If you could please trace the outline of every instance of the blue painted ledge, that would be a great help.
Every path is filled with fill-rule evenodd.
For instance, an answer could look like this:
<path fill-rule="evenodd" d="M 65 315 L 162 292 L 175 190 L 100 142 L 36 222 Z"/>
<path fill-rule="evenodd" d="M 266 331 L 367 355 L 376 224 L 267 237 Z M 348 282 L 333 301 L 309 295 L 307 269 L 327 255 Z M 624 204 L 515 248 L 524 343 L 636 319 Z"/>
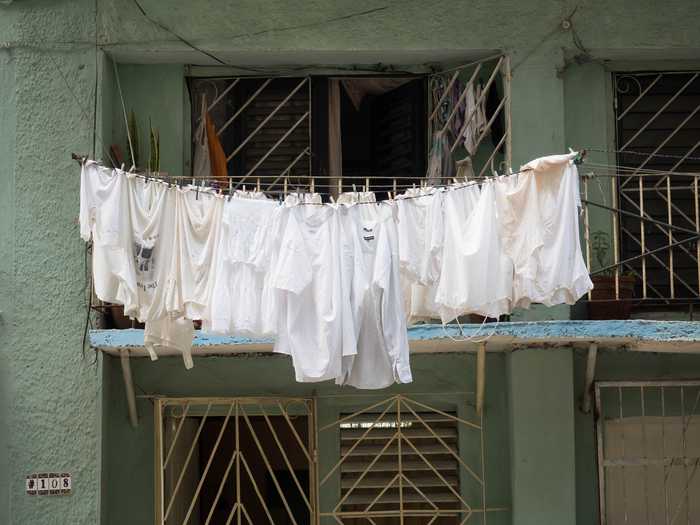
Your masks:
<path fill-rule="evenodd" d="M 408 333 L 412 351 L 424 352 L 473 350 L 477 343 L 468 339 L 487 339 L 487 349 L 492 350 L 506 350 L 520 347 L 567 346 L 599 343 L 601 347 L 620 348 L 631 350 L 675 352 L 700 352 L 700 322 L 627 320 L 623 321 L 563 321 L 510 322 L 480 326 L 475 324 L 463 325 L 463 334 L 456 325 L 443 326 L 438 324 L 418 325 L 409 328 Z M 195 351 L 200 354 L 215 354 L 249 352 L 270 352 L 274 340 L 220 335 L 197 332 L 193 344 Z M 129 329 L 125 330 L 90 330 L 90 343 L 92 347 L 110 353 L 116 353 L 127 348 L 135 355 L 143 354 L 143 330 Z"/>

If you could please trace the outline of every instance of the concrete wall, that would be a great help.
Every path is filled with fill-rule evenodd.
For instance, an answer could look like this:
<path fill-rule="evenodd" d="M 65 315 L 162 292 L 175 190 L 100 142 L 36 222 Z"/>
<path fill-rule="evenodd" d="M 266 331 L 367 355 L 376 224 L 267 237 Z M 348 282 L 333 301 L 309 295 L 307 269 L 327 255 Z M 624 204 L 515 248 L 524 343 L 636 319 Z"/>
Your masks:
<path fill-rule="evenodd" d="M 164 107 L 173 114 L 157 114 L 164 145 L 164 169 L 177 173 L 186 166 L 176 144 L 186 136 L 183 105 L 170 106 L 182 98 L 181 66 L 188 63 L 214 64 L 145 18 L 132 0 L 24 0 L 0 4 L 0 213 L 0 398 L 7 414 L 0 413 L 9 443 L 9 468 L 0 463 L 0 523 L 29 523 L 41 520 L 59 523 L 96 523 L 100 516 L 101 370 L 80 354 L 85 316 L 84 247 L 77 234 L 78 188 L 77 167 L 69 158 L 70 151 L 101 154 L 113 138 L 120 140 L 119 121 L 113 119 L 116 98 L 111 64 L 94 48 L 95 41 L 120 64 L 144 64 L 144 68 L 123 65 L 125 88 L 139 94 L 133 104 L 145 118 Z M 569 106 L 570 93 L 587 91 L 588 82 L 600 96 L 604 91 L 604 59 L 631 61 L 665 59 L 665 67 L 677 67 L 698 56 L 696 5 L 689 0 L 659 3 L 625 0 L 613 3 L 597 0 L 581 5 L 573 20 L 578 35 L 595 60 L 586 69 L 570 64 L 564 76 L 558 73 L 576 52 L 571 32 L 560 30 L 560 21 L 573 10 L 575 3 L 546 0 L 525 3 L 512 0 L 498 4 L 485 0 L 433 4 L 420 1 L 380 3 L 363 0 L 335 2 L 195 2 L 180 0 L 164 3 L 141 0 L 145 10 L 159 23 L 172 27 L 197 46 L 213 51 L 228 63 L 355 63 L 400 60 L 407 57 L 472 56 L 483 49 L 503 49 L 513 54 L 513 108 L 515 165 L 537 154 L 560 151 L 566 146 L 600 145 L 599 122 L 581 106 Z M 28 498 L 24 493 L 24 475 L 45 470 L 70 471 L 74 477 L 74 494 L 68 498 Z M 205 379 L 196 382 L 159 364 L 154 368 L 181 379 L 180 389 L 206 385 Z M 124 418 L 119 396 L 106 399 L 109 418 Z M 161 98 L 147 81 L 151 77 L 168 84 L 168 95 Z M 526 314 L 543 317 L 569 315 L 565 308 Z M 232 366 L 222 380 L 235 382 L 238 372 Z M 106 484 L 127 482 L 107 472 Z M 202 367 L 201 375 L 222 373 L 217 369 Z M 280 379 L 273 374 L 263 378 L 273 384 Z M 151 487 L 140 494 L 148 503 Z M 604 107 L 595 106 L 595 115 L 603 115 Z M 146 487 L 148 478 L 133 481 Z M 149 67 L 166 62 L 170 67 Z"/>
<path fill-rule="evenodd" d="M 431 406 L 457 410 L 461 417 L 478 421 L 474 413 L 474 356 L 462 354 L 418 355 L 413 360 L 414 384 L 395 387 L 376 393 L 337 388 L 331 384 L 295 384 L 290 360 L 282 356 L 218 358 L 214 357 L 196 359 L 196 367 L 186 372 L 179 358 L 163 358 L 154 363 L 144 359 L 131 360 L 134 379 L 139 391 L 171 396 L 318 396 L 319 428 L 338 420 L 341 414 L 359 410 L 399 392 Z M 139 399 L 140 423 L 136 430 L 129 425 L 119 362 L 107 357 L 105 365 L 109 379 L 109 388 L 105 390 L 109 414 L 105 428 L 104 458 L 105 474 L 104 512 L 106 524 L 147 523 L 153 513 L 153 500 L 150 496 L 153 490 L 153 410 L 151 400 Z M 488 506 L 496 508 L 510 508 L 511 492 L 508 436 L 509 432 L 505 355 L 493 354 L 487 358 L 487 393 L 485 403 L 485 417 L 487 500 Z M 320 466 L 324 473 L 338 461 L 337 450 L 338 437 L 329 429 L 320 436 Z M 477 436 L 465 433 L 461 447 L 469 464 L 478 468 L 480 453 Z M 488 522 L 494 524 L 512 523 L 510 511 L 489 513 Z M 322 495 L 322 503 L 336 501 L 331 479 Z M 469 499 L 468 502 L 478 504 L 479 500 Z"/>

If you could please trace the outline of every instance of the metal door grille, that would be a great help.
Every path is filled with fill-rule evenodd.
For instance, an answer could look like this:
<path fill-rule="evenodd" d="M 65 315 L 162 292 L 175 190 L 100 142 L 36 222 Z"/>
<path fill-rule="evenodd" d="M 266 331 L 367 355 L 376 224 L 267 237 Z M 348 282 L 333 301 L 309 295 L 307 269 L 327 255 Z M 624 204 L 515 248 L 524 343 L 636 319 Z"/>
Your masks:
<path fill-rule="evenodd" d="M 356 412 L 344 415 L 337 421 L 320 429 L 320 440 L 325 432 L 340 431 L 340 460 L 320 475 L 320 488 L 326 490 L 335 482 L 339 484 L 340 494 L 332 509 L 319 515 L 332 517 L 337 523 L 351 525 L 363 523 L 381 525 L 397 523 L 426 524 L 463 524 L 469 522 L 486 523 L 486 506 L 486 495 L 483 432 L 483 420 L 475 415 L 467 419 L 458 416 L 452 411 L 443 411 L 402 395 L 397 395 Z"/>
<path fill-rule="evenodd" d="M 649 302 L 685 301 L 694 303 L 700 296 L 700 248 L 698 244 L 700 225 L 698 186 L 700 171 L 700 72 L 621 73 L 614 75 L 618 174 L 612 178 L 613 197 L 612 208 L 619 208 L 621 212 L 613 214 L 614 263 L 621 263 L 616 270 L 616 291 L 619 298 L 619 277 L 622 272 L 636 275 L 636 296 Z"/>
<path fill-rule="evenodd" d="M 223 399 L 157 399 L 155 406 L 156 470 L 156 525 L 187 524 L 205 525 L 242 524 L 257 525 L 261 523 L 303 525 L 316 522 L 317 497 L 315 471 L 315 435 L 314 402 L 309 399 L 285 398 L 229 398 Z"/>
<path fill-rule="evenodd" d="M 700 522 L 700 416 L 700 381 L 652 381 L 646 382 L 600 382 L 596 384 L 597 434 L 600 514 L 602 525 L 634 524 L 639 525 L 688 525 Z"/>

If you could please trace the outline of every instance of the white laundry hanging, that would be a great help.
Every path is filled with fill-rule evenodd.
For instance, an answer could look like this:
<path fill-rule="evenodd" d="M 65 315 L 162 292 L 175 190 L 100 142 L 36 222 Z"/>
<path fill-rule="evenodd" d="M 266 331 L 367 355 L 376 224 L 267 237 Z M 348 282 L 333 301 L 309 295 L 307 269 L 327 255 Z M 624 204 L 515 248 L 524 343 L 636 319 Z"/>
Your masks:
<path fill-rule="evenodd" d="M 497 317 L 535 302 L 547 305 L 571 304 L 593 287 L 581 254 L 578 224 L 578 176 L 573 154 L 538 158 L 525 165 L 519 174 L 488 179 L 483 184 L 461 183 L 442 188 L 413 188 L 394 200 L 378 204 L 372 192 L 343 193 L 333 205 L 322 204 L 319 194 L 290 194 L 281 204 L 258 192 L 237 192 L 226 198 L 210 188 L 178 187 L 86 161 L 81 172 L 80 233 L 83 240 L 93 240 L 93 276 L 98 299 L 125 305 L 125 314 L 146 323 L 144 342 L 153 359 L 163 346 L 181 351 L 187 367 L 192 367 L 193 319 L 201 319 L 205 329 L 225 334 L 256 336 L 276 335 L 275 352 L 291 355 L 297 381 L 310 382 L 329 380 L 358 388 L 379 388 L 412 381 L 406 325 L 408 320 L 440 318 L 443 324 L 468 313 Z"/>
<path fill-rule="evenodd" d="M 505 245 L 514 263 L 513 301 L 515 306 L 526 308 L 532 303 L 540 303 L 549 306 L 560 304 L 573 304 L 593 287 L 581 251 L 578 218 L 580 199 L 577 168 L 573 161 L 577 153 L 538 158 L 524 165 L 516 178 L 507 178 L 499 183 L 499 205 L 503 218 L 501 223 Z"/>
<path fill-rule="evenodd" d="M 341 232 L 343 236 L 343 284 L 350 287 L 349 294 L 352 326 L 356 340 L 356 353 L 344 352 L 342 364 L 342 374 L 336 378 L 336 383 L 364 389 L 375 389 L 384 388 L 394 383 L 408 383 L 413 381 L 409 361 L 409 350 L 405 316 L 403 312 L 399 273 L 398 238 L 395 215 L 396 209 L 392 204 L 374 204 L 374 197 L 364 196 L 366 200 L 345 206 L 340 205 Z M 348 200 L 341 195 L 339 203 Z M 343 318 L 344 325 L 349 319 Z"/>
<path fill-rule="evenodd" d="M 477 314 L 488 317 L 497 318 L 511 311 L 512 280 L 513 268 L 512 262 L 503 251 L 493 181 L 488 179 L 480 188 L 476 185 L 458 186 L 444 193 L 444 216 L 445 230 L 442 263 L 435 301 L 439 309 L 442 322 L 446 323 L 466 314 Z"/>

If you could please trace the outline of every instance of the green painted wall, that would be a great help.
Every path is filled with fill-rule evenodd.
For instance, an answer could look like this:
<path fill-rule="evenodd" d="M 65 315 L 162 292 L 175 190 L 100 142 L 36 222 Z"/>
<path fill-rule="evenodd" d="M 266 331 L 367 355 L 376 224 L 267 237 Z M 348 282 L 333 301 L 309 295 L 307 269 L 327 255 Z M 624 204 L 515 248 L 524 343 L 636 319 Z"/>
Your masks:
<path fill-rule="evenodd" d="M 175 65 L 130 65 L 120 64 L 117 69 L 127 114 L 134 110 L 139 128 L 139 142 L 133 146 L 139 150 L 140 167 L 145 167 L 149 158 L 149 119 L 153 128 L 160 132 L 161 171 L 174 176 L 183 176 L 184 119 L 186 92 L 183 67 Z M 112 125 L 111 142 L 119 145 L 123 153 L 125 161 L 128 157 L 128 142 L 124 117 L 118 90 L 113 89 L 111 119 Z"/>
<path fill-rule="evenodd" d="M 85 318 L 84 247 L 77 234 L 78 190 L 77 166 L 69 159 L 69 152 L 91 153 L 96 141 L 98 154 L 114 139 L 123 142 L 111 62 L 95 50 L 95 41 L 119 63 L 125 95 L 144 120 L 150 113 L 161 130 L 165 170 L 177 174 L 187 171 L 187 134 L 182 65 L 195 62 L 213 64 L 143 17 L 132 0 L 25 0 L 0 4 L 0 209 L 0 408 L 9 449 L 8 461 L 0 458 L 0 523 L 21 524 L 49 519 L 56 522 L 88 524 L 116 518 L 100 507 L 101 445 L 131 439 L 125 429 L 101 439 L 103 424 L 109 429 L 126 416 L 113 362 L 104 373 L 81 355 L 80 347 Z M 536 154 L 562 151 L 565 146 L 590 146 L 602 143 L 600 119 L 605 113 L 605 60 L 622 61 L 629 67 L 688 67 L 699 56 L 694 2 L 683 0 L 662 3 L 594 0 L 580 6 L 573 20 L 576 32 L 595 60 L 587 66 L 570 65 L 563 76 L 556 73 L 575 52 L 571 33 L 560 29 L 560 21 L 574 9 L 575 2 L 547 0 L 524 2 L 458 1 L 449 5 L 412 1 L 380 4 L 367 0 L 324 2 L 279 1 L 209 2 L 141 0 L 144 7 L 157 21 L 173 28 L 195 44 L 218 54 L 228 63 L 276 64 L 280 63 L 379 62 L 383 56 L 420 56 L 424 62 L 439 54 L 472 56 L 483 49 L 504 49 L 513 55 L 514 164 L 525 162 Z M 241 381 L 236 366 L 207 367 L 185 374 L 174 359 L 170 365 L 139 363 L 137 377 L 148 367 L 169 374 L 179 390 Z M 67 470 L 74 474 L 75 493 L 67 498 L 28 498 L 24 493 L 24 475 L 40 470 Z M 150 505 L 151 488 L 146 478 L 132 479 L 107 469 L 102 480 L 110 490 L 120 482 L 142 486 L 141 499 Z M 522 316 L 532 318 L 570 315 L 567 308 L 551 310 L 537 309 Z M 548 424 L 565 429 L 570 415 L 551 414 Z M 261 384 L 278 385 L 287 371 L 261 376 Z M 135 440 L 135 458 L 148 458 L 144 440 Z M 513 441 L 517 452 L 518 433 L 504 431 L 498 439 Z M 521 468 L 513 478 L 528 483 Z M 523 407 L 534 401 L 531 396 L 524 397 Z M 100 398 L 105 386 L 111 395 Z M 147 419 L 138 432 L 147 432 Z M 508 467 L 500 479 L 509 480 Z M 102 140 L 94 141 L 93 128 Z M 96 77 L 99 97 L 95 105 Z"/>
<path fill-rule="evenodd" d="M 360 409 L 399 392 L 429 405 L 444 409 L 456 409 L 460 416 L 472 421 L 479 421 L 474 412 L 474 355 L 454 354 L 417 355 L 413 360 L 414 383 L 376 393 L 336 387 L 331 384 L 299 384 L 294 382 L 290 359 L 281 356 L 221 358 L 213 357 L 196 359 L 194 369 L 185 371 L 179 358 L 163 358 L 154 363 L 143 359 L 132 359 L 132 368 L 138 392 L 171 396 L 318 396 L 319 427 L 338 420 L 339 414 Z M 153 490 L 153 404 L 147 399 L 139 399 L 140 425 L 135 430 L 129 425 L 119 362 L 115 358 L 107 358 L 105 363 L 109 384 L 105 389 L 110 414 L 106 423 L 104 449 L 105 479 L 104 510 L 107 524 L 147 523 L 153 512 L 153 501 L 150 495 Z M 505 357 L 500 354 L 488 355 L 485 410 L 487 502 L 489 507 L 510 508 L 510 482 L 507 393 L 505 378 Z M 320 435 L 321 469 L 324 473 L 336 460 L 337 434 L 330 430 Z M 470 465 L 479 465 L 479 444 L 471 434 L 465 433 L 460 446 Z M 495 525 L 510 523 L 510 511 L 489 513 L 488 522 Z M 332 488 L 322 493 L 322 507 L 335 498 Z M 131 501 L 130 505 L 124 507 L 124 501 Z"/>
<path fill-rule="evenodd" d="M 574 400 L 576 438 L 576 525 L 596 525 L 598 521 L 598 509 L 597 468 L 594 414 L 584 414 L 579 408 L 580 397 L 583 390 L 586 364 L 586 353 L 578 350 L 574 356 L 575 381 Z M 628 354 L 617 352 L 599 352 L 595 378 L 600 381 L 686 379 L 700 379 L 700 355 Z"/>
<path fill-rule="evenodd" d="M 573 351 L 569 349 L 529 349 L 514 352 L 508 356 L 509 393 L 513 496 L 513 523 L 519 525 L 534 525 L 544 523 L 556 523 L 562 525 L 572 525 L 576 524 L 575 509 L 575 464 L 573 408 L 570 401 L 573 396 L 572 374 L 573 370 Z"/>

